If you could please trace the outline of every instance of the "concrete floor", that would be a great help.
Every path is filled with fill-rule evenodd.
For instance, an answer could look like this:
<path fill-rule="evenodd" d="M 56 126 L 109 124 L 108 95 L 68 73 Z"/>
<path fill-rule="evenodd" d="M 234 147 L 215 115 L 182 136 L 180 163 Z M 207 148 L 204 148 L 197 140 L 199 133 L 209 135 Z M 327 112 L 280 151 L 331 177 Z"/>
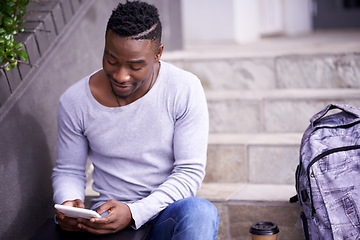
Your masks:
<path fill-rule="evenodd" d="M 311 33 L 293 37 L 281 36 L 267 37 L 255 42 L 245 44 L 227 43 L 185 43 L 184 50 L 179 51 L 167 52 L 165 47 L 163 58 L 164 60 L 168 59 L 189 58 L 204 59 L 224 57 L 272 57 L 281 55 L 296 54 L 332 53 L 347 52 L 360 52 L 360 29 L 348 29 L 346 30 L 341 30 L 315 31 Z"/>

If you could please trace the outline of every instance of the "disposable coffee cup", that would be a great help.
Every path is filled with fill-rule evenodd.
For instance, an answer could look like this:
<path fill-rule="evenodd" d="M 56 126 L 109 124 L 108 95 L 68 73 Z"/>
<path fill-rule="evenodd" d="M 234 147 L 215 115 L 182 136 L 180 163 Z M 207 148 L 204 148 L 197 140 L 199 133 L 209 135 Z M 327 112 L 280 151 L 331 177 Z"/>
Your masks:
<path fill-rule="evenodd" d="M 253 224 L 250 229 L 250 233 L 252 234 L 252 240 L 277 240 L 277 235 L 278 237 L 279 230 L 278 226 L 274 223 L 270 222 L 259 222 L 254 224 Z"/>

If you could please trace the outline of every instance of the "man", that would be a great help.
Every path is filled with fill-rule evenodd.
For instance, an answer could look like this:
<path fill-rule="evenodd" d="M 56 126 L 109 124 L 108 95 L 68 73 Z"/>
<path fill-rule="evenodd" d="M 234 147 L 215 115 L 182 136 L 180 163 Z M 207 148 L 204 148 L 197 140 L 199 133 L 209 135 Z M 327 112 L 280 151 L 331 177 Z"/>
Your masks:
<path fill-rule="evenodd" d="M 85 167 L 88 156 L 94 164 L 93 189 L 101 194 L 91 202 L 91 209 L 95 209 L 99 214 L 109 212 L 105 218 L 79 219 L 65 217 L 61 212 L 57 211 L 57 222 L 64 231 L 84 231 L 95 234 L 107 234 L 120 231 L 129 225 L 136 229 L 148 222 L 152 224 L 151 239 L 184 239 L 189 240 L 214 239 L 217 233 L 218 221 L 218 213 L 214 205 L 202 198 L 194 197 L 201 184 L 205 174 L 208 128 L 208 117 L 206 101 L 199 79 L 192 74 L 160 61 L 164 46 L 161 42 L 161 25 L 157 9 L 152 5 L 138 1 L 129 1 L 124 4 L 119 4 L 110 17 L 107 25 L 102 69 L 76 83 L 63 94 L 60 100 L 58 112 L 58 124 L 59 128 L 57 165 L 54 169 L 53 176 L 54 199 L 55 203 L 76 207 L 84 208 Z"/>

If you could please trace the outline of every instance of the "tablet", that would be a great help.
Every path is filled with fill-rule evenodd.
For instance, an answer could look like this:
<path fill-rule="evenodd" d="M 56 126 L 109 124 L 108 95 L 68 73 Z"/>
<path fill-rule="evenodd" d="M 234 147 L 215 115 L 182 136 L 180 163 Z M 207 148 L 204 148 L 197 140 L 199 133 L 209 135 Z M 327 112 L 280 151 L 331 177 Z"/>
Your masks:
<path fill-rule="evenodd" d="M 96 218 L 100 218 L 101 216 L 96 212 L 92 210 L 80 208 L 73 207 L 56 204 L 54 206 L 57 210 L 61 212 L 66 216 L 72 218 L 83 218 L 87 219 Z"/>

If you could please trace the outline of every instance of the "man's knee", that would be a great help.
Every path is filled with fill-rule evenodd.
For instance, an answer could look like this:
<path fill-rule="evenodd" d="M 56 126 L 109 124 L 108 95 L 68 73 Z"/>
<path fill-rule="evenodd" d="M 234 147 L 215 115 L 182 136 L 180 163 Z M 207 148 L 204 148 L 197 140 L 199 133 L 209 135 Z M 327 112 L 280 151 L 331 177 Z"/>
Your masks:
<path fill-rule="evenodd" d="M 217 209 L 214 204 L 207 200 L 199 197 L 190 197 L 182 200 L 181 208 L 182 212 L 185 216 L 190 217 L 195 219 L 199 219 L 203 222 L 209 220 L 207 221 L 217 222 L 219 217 L 219 215 Z"/>
<path fill-rule="evenodd" d="M 219 222 L 219 215 L 216 207 L 209 201 L 205 199 L 197 197 L 189 197 L 175 202 L 168 206 L 162 214 L 153 222 L 154 226 L 151 240 L 152 239 L 214 239 L 217 233 Z"/>

